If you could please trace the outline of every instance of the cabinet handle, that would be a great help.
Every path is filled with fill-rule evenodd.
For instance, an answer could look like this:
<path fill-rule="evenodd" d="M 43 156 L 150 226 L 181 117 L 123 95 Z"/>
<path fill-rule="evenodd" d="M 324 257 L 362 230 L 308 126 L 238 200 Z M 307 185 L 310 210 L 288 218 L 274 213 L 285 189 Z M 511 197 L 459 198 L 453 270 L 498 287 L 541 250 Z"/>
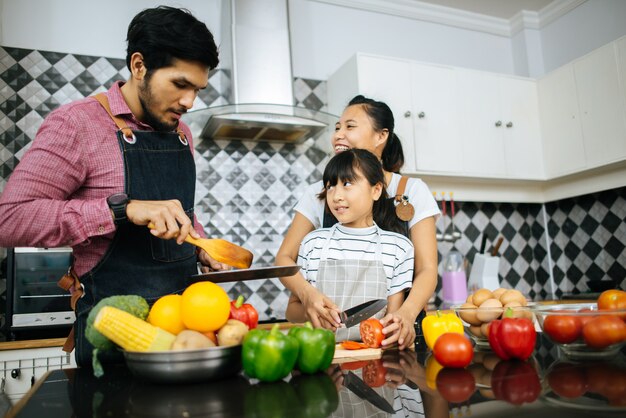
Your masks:
<path fill-rule="evenodd" d="M 502 123 L 501 121 L 497 121 L 496 123 L 495 121 L 495 127 L 499 127 L 503 124 Z"/>
<path fill-rule="evenodd" d="M 405 119 L 406 118 L 409 118 L 411 116 L 411 112 L 410 111 L 406 111 L 404 114 Z"/>
<path fill-rule="evenodd" d="M 509 128 L 513 127 L 513 123 L 512 122 L 508 122 L 506 125 L 507 128 Z"/>
<path fill-rule="evenodd" d="M 420 112 L 418 115 L 418 119 L 419 118 L 421 119 L 425 117 L 425 113 L 424 112 Z"/>

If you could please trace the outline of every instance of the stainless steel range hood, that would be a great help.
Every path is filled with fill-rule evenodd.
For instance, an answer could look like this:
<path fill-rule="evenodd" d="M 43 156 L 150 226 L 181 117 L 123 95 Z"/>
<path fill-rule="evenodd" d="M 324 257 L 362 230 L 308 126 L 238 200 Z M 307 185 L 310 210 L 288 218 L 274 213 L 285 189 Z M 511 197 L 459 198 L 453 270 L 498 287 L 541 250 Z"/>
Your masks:
<path fill-rule="evenodd" d="M 297 143 L 319 135 L 338 118 L 324 112 L 294 106 L 293 82 L 289 33 L 287 0 L 225 0 L 221 2 L 223 27 L 220 48 L 220 69 L 230 76 L 231 85 L 227 97 L 229 104 L 189 112 L 183 119 L 193 127 L 201 127 L 200 137 L 212 139 L 247 140 Z"/>

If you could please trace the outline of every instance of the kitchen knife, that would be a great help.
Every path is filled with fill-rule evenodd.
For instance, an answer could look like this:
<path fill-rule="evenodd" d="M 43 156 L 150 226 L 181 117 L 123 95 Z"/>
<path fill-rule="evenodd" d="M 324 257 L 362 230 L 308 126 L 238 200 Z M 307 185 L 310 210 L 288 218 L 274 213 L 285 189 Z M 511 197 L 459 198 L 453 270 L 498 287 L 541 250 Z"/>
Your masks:
<path fill-rule="evenodd" d="M 344 376 L 343 385 L 359 397 L 369 402 L 373 405 L 385 412 L 392 414 L 396 412 L 393 407 L 389 402 L 370 387 L 358 376 L 349 370 Z"/>
<path fill-rule="evenodd" d="M 381 310 L 387 306 L 387 299 L 375 299 L 358 305 L 340 313 L 340 318 L 345 327 L 349 328 L 360 323 L 363 320 L 370 318 Z"/>
<path fill-rule="evenodd" d="M 241 281 L 272 278 L 291 276 L 295 274 L 300 270 L 301 266 L 297 265 L 293 265 L 291 266 L 269 266 L 246 269 L 238 269 L 219 271 L 193 275 L 190 278 L 190 282 L 193 283 L 201 281 L 210 281 L 215 283 L 219 283 Z"/>

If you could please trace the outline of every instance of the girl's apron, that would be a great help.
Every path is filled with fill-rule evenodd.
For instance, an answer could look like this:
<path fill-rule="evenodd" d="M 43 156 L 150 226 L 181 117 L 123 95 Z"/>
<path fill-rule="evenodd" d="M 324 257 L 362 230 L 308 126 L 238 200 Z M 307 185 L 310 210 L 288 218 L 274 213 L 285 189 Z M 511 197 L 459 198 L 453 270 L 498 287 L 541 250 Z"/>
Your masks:
<path fill-rule="evenodd" d="M 114 295 L 136 294 L 144 297 L 150 304 L 163 295 L 181 292 L 187 286 L 187 277 L 197 273 L 197 258 L 194 246 L 186 243 L 179 245 L 173 240 L 165 240 L 152 236 L 147 227 L 133 224 L 129 222 L 118 227 L 111 245 L 99 263 L 90 271 L 79 278 L 80 282 L 84 287 L 84 296 L 76 302 L 75 345 L 75 355 L 78 366 L 90 366 L 93 347 L 85 338 L 86 319 L 90 309 L 103 298 Z M 163 200 L 178 199 L 189 218 L 193 220 L 195 184 L 195 164 L 187 140 L 182 132 L 132 131 L 126 127 L 117 131 L 117 139 L 123 156 L 125 175 L 125 193 L 133 200 Z M 124 361 L 116 349 L 99 357 L 103 363 Z M 106 96 L 96 97 L 118 125 L 121 120 L 111 114 Z"/>
<path fill-rule="evenodd" d="M 320 254 L 320 260 L 315 287 L 337 304 L 342 311 L 370 300 L 375 299 L 387 299 L 387 279 L 382 260 L 382 248 L 380 230 L 376 225 L 377 235 L 375 260 L 344 259 L 338 260 L 329 260 L 328 257 L 331 240 L 336 231 L 339 224 L 335 224 L 331 229 Z M 344 328 L 337 329 L 336 341 L 353 340 L 360 340 L 360 333 L 358 325 L 348 329 Z M 376 318 L 383 318 L 384 310 L 376 314 Z"/>

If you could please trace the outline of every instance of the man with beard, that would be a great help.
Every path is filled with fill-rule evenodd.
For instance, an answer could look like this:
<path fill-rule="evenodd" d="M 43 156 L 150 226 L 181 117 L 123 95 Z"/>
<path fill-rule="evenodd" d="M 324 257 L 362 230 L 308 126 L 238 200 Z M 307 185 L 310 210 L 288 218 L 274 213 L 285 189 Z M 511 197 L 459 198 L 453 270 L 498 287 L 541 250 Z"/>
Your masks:
<path fill-rule="evenodd" d="M 50 113 L 40 128 L 32 145 L 12 174 L 0 199 L 0 247 L 58 247 L 71 246 L 73 250 L 73 268 L 58 284 L 71 292 L 77 319 L 65 349 L 70 352 L 75 342 L 76 361 L 81 366 L 90 366 L 93 348 L 84 337 L 86 318 L 91 308 L 101 299 L 113 295 L 132 294 L 141 295 L 150 302 L 165 294 L 182 292 L 190 275 L 197 273 L 197 262 L 218 269 L 227 268 L 183 241 L 188 234 L 196 238 L 205 235 L 194 215 L 195 168 L 190 130 L 179 118 L 192 107 L 199 90 L 207 87 L 209 71 L 218 65 L 218 53 L 211 31 L 186 10 L 162 6 L 142 11 L 133 18 L 128 28 L 126 61 L 131 77 L 125 82 L 118 81 L 106 92 L 64 105 Z M 120 361 L 119 353 L 100 358 L 104 362 Z"/>

